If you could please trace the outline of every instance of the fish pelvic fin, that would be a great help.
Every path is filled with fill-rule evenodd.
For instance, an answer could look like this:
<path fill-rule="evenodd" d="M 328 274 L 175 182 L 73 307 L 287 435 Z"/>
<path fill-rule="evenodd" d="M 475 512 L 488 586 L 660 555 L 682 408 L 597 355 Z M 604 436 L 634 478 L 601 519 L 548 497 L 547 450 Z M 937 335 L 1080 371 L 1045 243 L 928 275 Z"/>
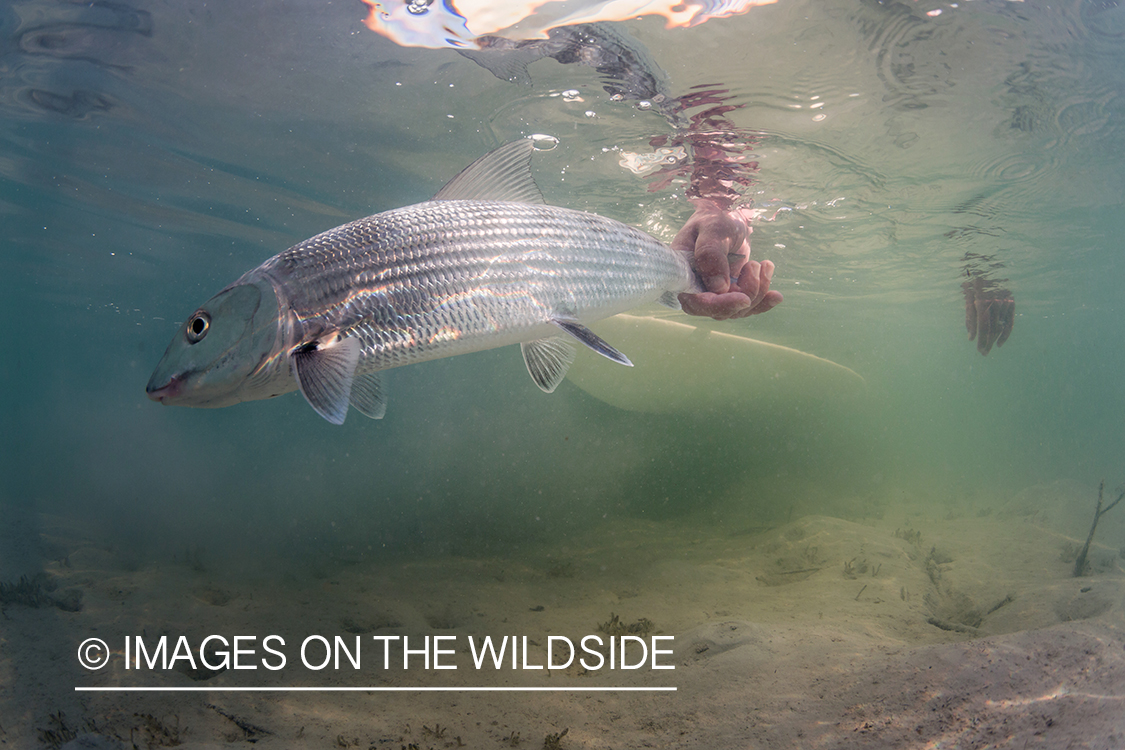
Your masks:
<path fill-rule="evenodd" d="M 387 406 L 381 377 L 378 371 L 355 376 L 351 386 L 350 401 L 351 406 L 364 415 L 372 419 L 382 419 L 385 415 Z"/>
<path fill-rule="evenodd" d="M 532 139 L 524 138 L 501 146 L 476 160 L 451 180 L 434 195 L 434 200 L 485 200 L 508 201 L 537 204 L 545 204 L 543 196 L 532 176 L 530 162 L 535 147 Z"/>
<path fill-rule="evenodd" d="M 633 363 L 623 354 L 610 345 L 576 320 L 564 318 L 553 318 L 551 322 L 595 352 L 613 361 L 626 366 L 632 367 Z"/>
<path fill-rule="evenodd" d="M 361 352 L 361 344 L 357 339 L 350 337 L 337 339 L 314 341 L 300 346 L 293 350 L 290 356 L 300 391 L 314 410 L 330 423 L 342 425 L 345 420 L 355 378 L 354 374 Z"/>
<path fill-rule="evenodd" d="M 660 296 L 657 301 L 662 306 L 670 308 L 674 310 L 681 311 L 682 307 L 679 301 L 679 292 L 665 291 Z"/>
<path fill-rule="evenodd" d="M 552 393 L 564 378 L 576 355 L 576 349 L 569 340 L 560 336 L 555 336 L 521 344 L 521 350 L 527 370 L 538 387 L 546 393 Z"/>

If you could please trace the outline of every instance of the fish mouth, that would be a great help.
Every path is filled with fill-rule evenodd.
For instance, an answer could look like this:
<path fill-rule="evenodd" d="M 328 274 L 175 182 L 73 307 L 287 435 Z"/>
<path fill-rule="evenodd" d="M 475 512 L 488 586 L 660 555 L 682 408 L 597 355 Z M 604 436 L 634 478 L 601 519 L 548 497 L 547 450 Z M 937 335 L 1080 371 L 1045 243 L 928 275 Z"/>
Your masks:
<path fill-rule="evenodd" d="M 183 386 L 183 379 L 177 376 L 171 376 L 165 385 L 157 386 L 151 382 L 146 386 L 146 393 L 150 399 L 157 402 L 164 403 L 166 399 L 174 398 L 180 394 Z"/>

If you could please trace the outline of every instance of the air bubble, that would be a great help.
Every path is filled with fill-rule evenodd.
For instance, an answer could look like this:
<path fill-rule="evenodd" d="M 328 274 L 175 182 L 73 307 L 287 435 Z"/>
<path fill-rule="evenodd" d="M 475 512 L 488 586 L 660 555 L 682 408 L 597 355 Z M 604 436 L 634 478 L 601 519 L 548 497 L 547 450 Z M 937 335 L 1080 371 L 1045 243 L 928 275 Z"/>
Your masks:
<path fill-rule="evenodd" d="M 528 137 L 532 142 L 534 149 L 540 151 L 551 151 L 559 145 L 559 139 L 551 135 L 545 134 L 533 134 Z"/>

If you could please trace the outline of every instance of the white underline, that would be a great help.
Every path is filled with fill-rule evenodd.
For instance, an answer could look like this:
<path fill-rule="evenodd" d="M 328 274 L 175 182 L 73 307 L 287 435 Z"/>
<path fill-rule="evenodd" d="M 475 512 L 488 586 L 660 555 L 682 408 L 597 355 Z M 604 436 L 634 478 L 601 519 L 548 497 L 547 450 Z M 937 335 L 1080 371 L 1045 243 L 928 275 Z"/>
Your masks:
<path fill-rule="evenodd" d="M 161 687 L 88 687 L 77 686 L 74 691 L 85 692 L 602 692 L 625 691 L 677 691 L 678 687 L 479 687 L 348 687 L 205 687 L 199 686 Z"/>

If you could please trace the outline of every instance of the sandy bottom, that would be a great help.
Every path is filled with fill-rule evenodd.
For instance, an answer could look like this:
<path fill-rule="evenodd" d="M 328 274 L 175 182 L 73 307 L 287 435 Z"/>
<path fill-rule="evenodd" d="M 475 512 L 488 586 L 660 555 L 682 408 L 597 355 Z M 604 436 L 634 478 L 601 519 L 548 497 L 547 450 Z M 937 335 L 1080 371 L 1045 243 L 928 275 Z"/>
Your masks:
<path fill-rule="evenodd" d="M 848 748 L 1125 748 L 1125 508 L 1104 517 L 1091 558 L 1092 574 L 1075 579 L 1073 559 L 1093 513 L 1092 490 L 1063 483 L 1028 490 L 997 508 L 929 516 L 925 510 L 888 507 L 880 518 L 851 520 L 809 515 L 770 529 L 743 522 L 609 520 L 588 535 L 508 557 L 422 559 L 376 564 L 358 558 L 325 560 L 303 572 L 240 574 L 212 569 L 201 559 L 130 569 L 117 554 L 55 519 L 42 518 L 43 546 L 60 554 L 48 567 L 54 605 L 5 604 L 0 639 L 0 747 L 212 747 L 251 742 L 260 747 L 452 748 Z M 528 636 L 527 664 L 543 664 L 550 636 L 609 638 L 605 630 L 631 633 L 672 651 L 656 661 L 676 669 L 586 669 L 474 668 L 468 637 Z M 168 670 L 125 670 L 125 637 L 140 636 L 149 647 L 167 634 L 170 649 L 182 634 L 193 648 L 208 635 L 255 635 L 249 670 L 210 671 L 181 658 Z M 676 687 L 676 692 L 221 692 L 214 687 L 335 687 Z M 361 667 L 310 669 L 300 664 L 300 642 L 313 633 L 362 645 Z M 390 669 L 383 668 L 383 646 L 372 636 L 407 636 L 413 650 L 428 636 L 451 636 L 439 660 L 458 669 L 425 669 L 418 654 L 403 671 L 401 641 L 389 641 Z M 100 671 L 83 670 L 74 654 L 88 637 L 104 638 L 113 654 Z M 287 663 L 280 671 L 263 668 L 261 640 L 270 633 L 284 637 Z M 206 692 L 76 693 L 79 686 L 207 687 Z M 638 641 L 627 642 L 626 662 L 640 660 Z M 312 662 L 326 652 L 309 648 Z"/>

